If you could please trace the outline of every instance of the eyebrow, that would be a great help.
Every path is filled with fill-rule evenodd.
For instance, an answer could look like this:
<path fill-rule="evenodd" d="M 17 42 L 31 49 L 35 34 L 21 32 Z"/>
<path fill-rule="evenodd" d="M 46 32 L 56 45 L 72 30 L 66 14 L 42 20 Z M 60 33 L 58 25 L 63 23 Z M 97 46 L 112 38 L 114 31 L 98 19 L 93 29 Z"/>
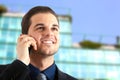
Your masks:
<path fill-rule="evenodd" d="M 59 25 L 55 24 L 52 25 L 55 26 L 59 28 Z"/>
<path fill-rule="evenodd" d="M 38 23 L 40 24 L 36 24 L 35 27 L 40 26 L 44 26 L 44 24 L 42 23 Z M 59 25 L 55 24 L 53 24 L 54 28 L 55 26 L 59 28 Z"/>
<path fill-rule="evenodd" d="M 35 27 L 40 26 L 44 26 L 44 24 L 42 23 L 38 23 L 40 24 L 36 24 Z"/>

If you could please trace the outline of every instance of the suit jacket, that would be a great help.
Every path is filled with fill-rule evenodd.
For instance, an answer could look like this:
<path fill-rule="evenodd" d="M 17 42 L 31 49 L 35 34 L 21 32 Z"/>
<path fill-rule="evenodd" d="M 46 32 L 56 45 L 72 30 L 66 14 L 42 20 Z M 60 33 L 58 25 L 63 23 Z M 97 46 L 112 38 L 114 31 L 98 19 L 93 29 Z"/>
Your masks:
<path fill-rule="evenodd" d="M 29 72 L 30 72 L 28 67 L 24 64 L 18 60 L 16 60 L 10 64 L 4 65 L 0 65 L 0 80 L 31 80 L 31 78 L 29 74 Z M 61 71 L 57 68 L 57 72 L 55 78 L 55 80 L 78 80 L 73 77 Z"/>

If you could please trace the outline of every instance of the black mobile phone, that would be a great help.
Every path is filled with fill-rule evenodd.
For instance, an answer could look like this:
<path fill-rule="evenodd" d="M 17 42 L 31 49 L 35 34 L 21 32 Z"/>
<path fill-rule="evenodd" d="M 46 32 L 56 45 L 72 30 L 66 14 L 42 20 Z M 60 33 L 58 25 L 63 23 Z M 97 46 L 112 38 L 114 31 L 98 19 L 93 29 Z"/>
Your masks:
<path fill-rule="evenodd" d="M 29 53 L 30 55 L 32 48 L 33 50 L 33 48 L 32 44 L 29 48 Z"/>

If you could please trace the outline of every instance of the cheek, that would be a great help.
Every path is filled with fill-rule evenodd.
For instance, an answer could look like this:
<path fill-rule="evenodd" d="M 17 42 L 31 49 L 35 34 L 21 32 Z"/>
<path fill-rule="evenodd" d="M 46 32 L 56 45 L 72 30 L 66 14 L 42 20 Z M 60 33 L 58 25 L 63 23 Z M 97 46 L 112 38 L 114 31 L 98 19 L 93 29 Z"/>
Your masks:
<path fill-rule="evenodd" d="M 31 36 L 34 38 L 37 43 L 40 43 L 41 36 L 37 34 L 32 34 Z"/>
<path fill-rule="evenodd" d="M 34 37 L 38 44 L 39 42 L 40 44 L 40 41 L 41 37 L 39 36 L 34 36 Z"/>
<path fill-rule="evenodd" d="M 60 36 L 58 34 L 57 39 L 58 43 L 60 43 Z"/>

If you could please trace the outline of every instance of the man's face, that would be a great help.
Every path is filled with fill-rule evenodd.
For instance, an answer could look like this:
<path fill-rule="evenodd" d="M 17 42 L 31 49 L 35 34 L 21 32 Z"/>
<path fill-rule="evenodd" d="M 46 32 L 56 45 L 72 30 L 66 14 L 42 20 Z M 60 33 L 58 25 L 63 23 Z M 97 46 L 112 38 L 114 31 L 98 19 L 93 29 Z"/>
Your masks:
<path fill-rule="evenodd" d="M 28 35 L 29 35 L 35 39 L 37 44 L 37 51 L 34 50 L 34 53 L 38 53 L 40 54 L 49 56 L 52 55 L 58 51 L 59 45 L 59 26 L 58 22 L 56 18 L 53 14 L 49 13 L 40 13 L 33 15 L 31 18 L 31 24 L 28 31 Z"/>

